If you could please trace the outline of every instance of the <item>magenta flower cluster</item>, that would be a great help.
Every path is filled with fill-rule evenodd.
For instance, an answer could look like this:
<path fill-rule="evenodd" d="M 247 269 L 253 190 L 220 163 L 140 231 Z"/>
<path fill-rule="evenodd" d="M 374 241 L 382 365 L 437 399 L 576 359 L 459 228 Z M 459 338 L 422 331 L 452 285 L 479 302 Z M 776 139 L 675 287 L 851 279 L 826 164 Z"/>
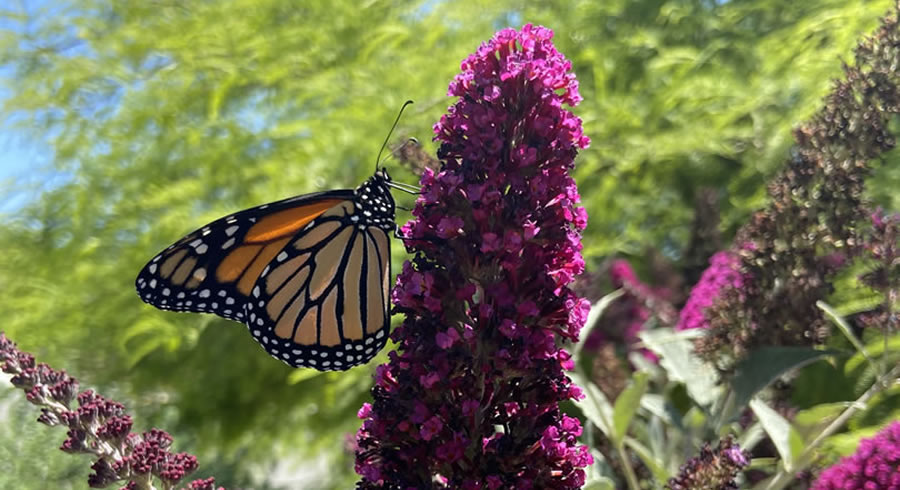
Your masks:
<path fill-rule="evenodd" d="M 172 442 L 171 436 L 162 430 L 155 429 L 139 434 L 131 433 L 132 421 L 122 404 L 108 399 L 88 389 L 78 395 L 78 382 L 63 371 L 57 371 L 42 363 L 36 363 L 33 356 L 17 349 L 15 344 L 0 332 L 0 370 L 12 375 L 11 383 L 26 393 L 26 400 L 42 408 L 38 422 L 51 426 L 61 425 L 68 428 L 67 438 L 60 448 L 64 452 L 90 454 L 97 458 L 91 467 L 93 471 L 88 478 L 90 488 L 104 488 L 115 483 L 124 483 L 123 489 L 150 488 L 149 483 L 154 478 L 161 482 L 165 488 L 172 488 L 198 467 L 196 457 L 186 453 L 169 452 Z M 215 490 L 214 478 L 192 481 L 188 488 L 195 490 Z M 72 408 L 72 402 L 77 402 L 77 408 Z"/>
<path fill-rule="evenodd" d="M 551 30 L 525 25 L 521 30 L 503 29 L 462 63 L 462 71 L 450 85 L 450 95 L 460 98 L 434 127 L 442 166 L 439 172 L 425 171 L 413 219 L 401 229 L 415 258 L 405 264 L 392 295 L 396 310 L 407 317 L 391 336 L 400 346 L 376 372 L 372 405 L 366 404 L 358 414 L 364 421 L 357 435 L 356 470 L 362 477 L 358 488 L 573 489 L 584 485 L 584 468 L 593 462 L 587 448 L 575 442 L 582 430 L 579 421 L 560 413 L 559 402 L 584 396 L 563 372 L 574 365 L 569 354 L 558 346 L 560 339 L 576 339 L 590 306 L 568 287 L 583 268 L 580 235 L 587 218 L 570 172 L 578 149 L 589 145 L 578 118 L 562 107 L 581 101 L 570 63 L 553 47 Z"/>
<path fill-rule="evenodd" d="M 813 487 L 813 490 L 900 490 L 900 421 L 895 421 L 870 439 L 863 439 L 853 455 L 842 459 L 836 464 L 823 472 Z"/>
<path fill-rule="evenodd" d="M 713 305 L 725 290 L 731 288 L 740 289 L 744 283 L 744 277 L 740 270 L 740 257 L 732 251 L 725 250 L 714 254 L 710 259 L 708 268 L 703 272 L 699 281 L 692 289 L 688 299 L 681 311 L 676 330 L 682 330 L 700 328 L 708 328 L 709 324 L 706 315 L 706 309 Z"/>

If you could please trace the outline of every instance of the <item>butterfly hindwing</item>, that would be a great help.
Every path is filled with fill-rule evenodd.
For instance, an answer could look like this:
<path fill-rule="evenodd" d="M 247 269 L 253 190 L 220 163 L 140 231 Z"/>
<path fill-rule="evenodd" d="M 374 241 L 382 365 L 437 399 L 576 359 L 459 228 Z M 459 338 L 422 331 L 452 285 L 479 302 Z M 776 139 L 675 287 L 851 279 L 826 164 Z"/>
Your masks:
<path fill-rule="evenodd" d="M 254 287 L 247 305 L 247 323 L 252 335 L 272 355 L 293 366 L 307 366 L 322 370 L 344 370 L 370 360 L 385 345 L 389 325 L 388 306 L 390 263 L 388 235 L 382 227 L 372 226 L 358 203 L 348 201 L 321 215 L 283 249 L 263 272 Z"/>
<path fill-rule="evenodd" d="M 215 314 L 231 320 L 244 321 L 245 305 L 253 285 L 264 268 L 299 230 L 332 207 L 353 198 L 353 190 L 339 190 L 296 197 L 248 209 L 219 219 L 189 234 L 153 258 L 140 272 L 135 283 L 140 297 L 146 302 L 160 309 Z"/>

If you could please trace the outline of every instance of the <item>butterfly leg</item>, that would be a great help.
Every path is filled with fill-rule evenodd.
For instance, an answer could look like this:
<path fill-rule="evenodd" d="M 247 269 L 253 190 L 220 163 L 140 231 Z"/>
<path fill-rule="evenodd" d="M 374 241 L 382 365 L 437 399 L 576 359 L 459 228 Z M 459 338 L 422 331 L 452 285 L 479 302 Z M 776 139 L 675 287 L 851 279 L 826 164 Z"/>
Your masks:
<path fill-rule="evenodd" d="M 424 192 L 418 187 L 404 183 L 394 182 L 389 181 L 385 184 L 392 188 L 408 194 L 415 195 L 420 195 Z"/>
<path fill-rule="evenodd" d="M 422 237 L 416 237 L 406 236 L 401 233 L 400 229 L 400 225 L 395 225 L 394 233 L 393 234 L 394 238 L 399 239 L 405 241 L 409 240 L 414 241 L 423 241 L 435 243 L 441 243 L 443 240 L 437 237 L 430 236 Z"/>
<path fill-rule="evenodd" d="M 395 227 L 393 231 L 393 237 L 396 239 L 405 240 L 412 239 L 412 237 L 408 237 L 401 234 L 400 230 L 401 226 L 395 223 Z"/>

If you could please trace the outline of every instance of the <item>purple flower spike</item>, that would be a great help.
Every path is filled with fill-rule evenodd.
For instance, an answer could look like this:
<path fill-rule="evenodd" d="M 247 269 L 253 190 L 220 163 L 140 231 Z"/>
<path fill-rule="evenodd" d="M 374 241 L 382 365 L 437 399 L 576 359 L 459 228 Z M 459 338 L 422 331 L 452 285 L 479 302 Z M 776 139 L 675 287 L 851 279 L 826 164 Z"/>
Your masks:
<path fill-rule="evenodd" d="M 814 485 L 813 490 L 900 490 L 900 421 L 894 421 L 872 438 L 862 440 L 856 452 L 852 456 L 844 458 L 839 462 L 824 471 Z"/>
<path fill-rule="evenodd" d="M 407 318 L 392 334 L 400 349 L 377 371 L 373 405 L 358 412 L 364 423 L 357 436 L 356 470 L 362 477 L 358 488 L 530 488 L 575 489 L 584 485 L 584 468 L 593 461 L 586 447 L 576 444 L 581 431 L 579 422 L 560 413 L 559 402 L 582 396 L 563 371 L 573 365 L 568 353 L 558 346 L 560 339 L 576 339 L 590 305 L 574 294 L 568 285 L 584 268 L 579 234 L 587 222 L 571 171 L 577 151 L 589 145 L 578 118 L 562 107 L 581 101 L 570 63 L 553 47 L 551 30 L 526 24 L 521 30 L 504 29 L 462 63 L 462 71 L 451 84 L 449 94 L 460 98 L 434 128 L 443 167 L 436 173 L 426 169 L 421 181 L 423 191 L 413 212 L 414 218 L 402 228 L 414 260 L 405 264 L 393 293 L 396 310 Z"/>
<path fill-rule="evenodd" d="M 709 267 L 703 272 L 699 281 L 693 288 L 685 305 L 680 314 L 680 319 L 676 329 L 681 330 L 699 328 L 708 328 L 709 324 L 706 318 L 706 309 L 713 305 L 727 288 L 740 289 L 744 283 L 744 278 L 740 271 L 740 256 L 730 251 L 720 251 L 710 258 Z"/>
<path fill-rule="evenodd" d="M 89 389 L 77 394 L 79 382 L 62 371 L 58 371 L 45 364 L 36 364 L 33 356 L 20 350 L 0 331 L 0 370 L 12 375 L 11 384 L 26 392 L 28 401 L 42 408 L 38 421 L 50 426 L 63 425 L 68 428 L 67 437 L 59 449 L 68 453 L 84 453 L 96 458 L 91 466 L 93 472 L 87 477 L 90 488 L 106 488 L 113 484 L 125 483 L 122 489 L 135 489 L 151 488 L 151 481 L 162 482 L 162 488 L 173 488 L 198 468 L 196 457 L 187 453 L 172 453 L 169 449 L 172 444 L 172 437 L 164 431 L 155 428 L 140 435 L 132 432 L 133 418 L 126 414 L 124 406 Z M 188 488 L 195 490 L 217 490 L 214 478 L 191 482 Z M 71 405 L 73 401 L 77 403 L 77 409 Z"/>

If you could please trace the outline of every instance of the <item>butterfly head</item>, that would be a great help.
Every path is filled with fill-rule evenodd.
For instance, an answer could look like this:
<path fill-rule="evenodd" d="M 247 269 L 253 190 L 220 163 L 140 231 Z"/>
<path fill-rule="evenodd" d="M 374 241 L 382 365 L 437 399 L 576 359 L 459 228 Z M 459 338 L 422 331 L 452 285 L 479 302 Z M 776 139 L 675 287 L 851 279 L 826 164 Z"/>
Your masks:
<path fill-rule="evenodd" d="M 393 181 L 388 173 L 388 172 L 386 167 L 382 167 L 376 171 L 371 180 L 378 180 L 383 183 L 387 183 Z"/>
<path fill-rule="evenodd" d="M 358 205 L 361 206 L 364 213 L 368 211 L 374 224 L 385 229 L 393 230 L 395 213 L 395 205 L 393 197 L 390 192 L 389 183 L 392 181 L 385 167 L 376 171 L 374 175 L 364 182 L 356 189 L 357 201 Z"/>

